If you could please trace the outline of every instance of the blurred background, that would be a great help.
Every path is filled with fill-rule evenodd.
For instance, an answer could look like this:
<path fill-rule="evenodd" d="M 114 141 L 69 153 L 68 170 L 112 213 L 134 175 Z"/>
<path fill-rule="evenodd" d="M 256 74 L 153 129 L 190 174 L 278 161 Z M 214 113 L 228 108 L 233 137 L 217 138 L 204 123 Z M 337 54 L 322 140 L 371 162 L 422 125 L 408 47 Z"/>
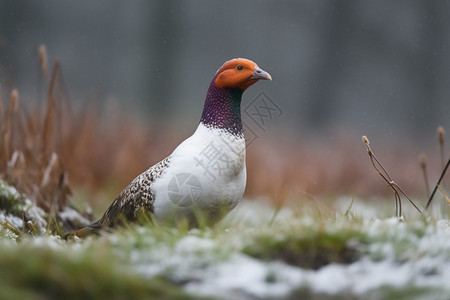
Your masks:
<path fill-rule="evenodd" d="M 24 1 L 2 0 L 0 4 L 0 82 L 4 94 L 16 87 L 20 92 L 21 106 L 42 102 L 46 94 L 38 66 L 37 51 L 40 44 L 46 44 L 50 61 L 60 59 L 66 94 L 75 108 L 95 103 L 103 119 L 128 125 L 110 135 L 112 139 L 130 145 L 115 157 L 133 156 L 120 165 L 109 164 L 108 176 L 117 179 L 115 193 L 137 174 L 166 155 L 197 126 L 207 88 L 214 73 L 226 60 L 236 57 L 250 58 L 273 76 L 273 82 L 260 82 L 245 93 L 243 104 L 247 135 L 254 137 L 248 151 L 249 184 L 247 195 L 280 195 L 280 190 L 308 194 L 348 194 L 365 197 L 386 193 L 385 186 L 371 166 L 360 136 L 368 135 L 374 149 L 399 183 L 424 198 L 424 185 L 417 157 L 422 151 L 428 155 L 432 183 L 439 174 L 441 164 L 436 136 L 436 126 L 450 127 L 450 1 L 411 0 L 397 1 L 287 1 L 125 1 L 93 0 L 84 2 L 51 0 L 41 1 Z M 266 120 L 264 127 L 258 126 L 251 113 L 253 100 L 260 101 L 262 97 L 277 108 L 279 113 Z M 82 183 L 93 174 L 92 162 L 74 180 Z M 127 136 L 132 127 L 135 138 Z M 143 149 L 139 155 L 134 154 L 138 147 Z"/>

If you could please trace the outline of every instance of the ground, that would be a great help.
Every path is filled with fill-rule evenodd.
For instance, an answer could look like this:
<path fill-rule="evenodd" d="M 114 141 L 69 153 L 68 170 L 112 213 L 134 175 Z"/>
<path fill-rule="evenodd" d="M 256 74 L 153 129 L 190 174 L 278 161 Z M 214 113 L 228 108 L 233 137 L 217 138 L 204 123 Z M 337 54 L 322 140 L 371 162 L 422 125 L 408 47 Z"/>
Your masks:
<path fill-rule="evenodd" d="M 211 298 L 216 299 L 404 299 L 449 299 L 450 293 L 450 222 L 443 218 L 423 217 L 414 210 L 406 209 L 404 222 L 390 216 L 395 214 L 390 204 L 342 197 L 333 200 L 328 207 L 313 203 L 287 206 L 277 211 L 263 199 L 243 200 L 233 212 L 215 227 L 189 230 L 182 224 L 177 228 L 162 228 L 149 225 L 121 229 L 114 233 L 82 240 L 65 241 L 56 235 L 41 234 L 37 235 L 14 232 L 14 226 L 20 226 L 20 219 L 4 214 L 0 216 L 2 223 L 10 219 L 11 228 L 2 226 L 0 242 L 0 298 L 8 299 L 20 296 L 35 299 L 63 297 L 101 298 L 107 296 L 118 298 L 139 298 L 153 296 L 163 299 Z"/>

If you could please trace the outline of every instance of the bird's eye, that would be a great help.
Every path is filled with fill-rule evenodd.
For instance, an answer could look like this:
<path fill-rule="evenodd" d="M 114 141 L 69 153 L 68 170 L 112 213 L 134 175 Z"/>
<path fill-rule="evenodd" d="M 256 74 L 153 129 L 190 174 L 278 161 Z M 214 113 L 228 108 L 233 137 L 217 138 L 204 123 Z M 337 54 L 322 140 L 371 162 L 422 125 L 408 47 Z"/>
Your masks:
<path fill-rule="evenodd" d="M 243 66 L 239 64 L 240 65 L 237 65 L 236 69 L 239 70 L 239 71 L 244 69 L 244 67 Z"/>

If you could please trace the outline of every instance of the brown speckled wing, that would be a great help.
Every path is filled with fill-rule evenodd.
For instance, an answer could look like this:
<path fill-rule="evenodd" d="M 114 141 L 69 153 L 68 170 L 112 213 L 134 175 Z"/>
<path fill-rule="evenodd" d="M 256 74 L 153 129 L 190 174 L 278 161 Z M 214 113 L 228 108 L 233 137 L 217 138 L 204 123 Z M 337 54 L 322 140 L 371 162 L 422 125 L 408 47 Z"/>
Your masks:
<path fill-rule="evenodd" d="M 151 187 L 154 180 L 161 176 L 165 169 L 169 166 L 170 160 L 170 156 L 169 156 L 135 178 L 119 195 L 109 207 L 100 220 L 92 224 L 91 227 L 113 227 L 125 220 L 129 222 L 136 222 L 139 213 L 153 213 L 153 195 Z"/>

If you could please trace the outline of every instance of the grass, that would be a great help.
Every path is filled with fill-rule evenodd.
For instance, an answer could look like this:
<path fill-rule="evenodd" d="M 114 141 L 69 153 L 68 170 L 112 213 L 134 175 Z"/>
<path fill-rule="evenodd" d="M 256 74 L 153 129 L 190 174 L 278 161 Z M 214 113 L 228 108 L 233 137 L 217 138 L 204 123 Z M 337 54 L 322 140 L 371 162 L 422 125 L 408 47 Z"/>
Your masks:
<path fill-rule="evenodd" d="M 417 298 L 450 293 L 450 287 L 440 279 L 433 285 L 428 280 L 434 278 L 444 278 L 450 259 L 450 244 L 445 242 L 450 236 L 445 222 L 416 218 L 402 223 L 393 218 L 385 220 L 369 220 L 336 211 L 332 214 L 313 214 L 310 209 L 296 207 L 282 208 L 276 219 L 272 222 L 269 205 L 266 217 L 260 218 L 245 217 L 255 206 L 245 202 L 236 212 L 213 229 L 207 227 L 189 231 L 186 226 L 170 227 L 140 226 L 121 229 L 112 234 L 67 242 L 56 236 L 31 237 L 26 235 L 19 239 L 0 237 L 0 298 L 6 299 L 16 296 L 40 299 L 61 297 L 78 298 L 144 298 L 152 296 L 159 299 L 178 299 L 199 298 L 205 296 L 222 299 L 238 284 L 236 295 L 259 298 L 259 291 L 251 288 L 268 286 L 268 290 L 283 286 L 287 291 L 280 294 L 268 294 L 266 298 L 293 299 L 299 297 L 315 299 L 374 299 L 378 298 L 395 299 Z M 334 279 L 324 275 L 331 266 L 336 266 L 340 273 L 338 282 L 343 287 L 333 292 L 318 283 L 323 282 L 333 286 Z M 372 277 L 377 278 L 373 287 L 362 288 L 365 278 L 370 282 Z M 357 276 L 351 270 L 359 265 L 361 275 Z M 406 278 L 404 282 L 388 277 L 398 272 L 398 279 Z M 348 275 L 350 284 L 342 281 Z M 384 273 L 390 280 L 383 280 Z M 381 266 L 388 269 L 377 270 Z"/>
<path fill-rule="evenodd" d="M 359 251 L 349 241 L 353 240 L 359 243 L 367 244 L 366 237 L 358 231 L 351 228 L 345 229 L 339 232 L 330 232 L 326 227 L 315 230 L 306 226 L 291 234 L 275 235 L 271 231 L 263 235 L 257 236 L 252 239 L 252 243 L 244 248 L 243 252 L 253 257 L 268 260 L 280 260 L 292 265 L 308 269 L 317 269 L 331 263 L 340 263 L 347 264 L 356 261 L 360 255 Z"/>
<path fill-rule="evenodd" d="M 299 299 L 310 300 L 342 300 L 365 299 L 369 300 L 382 299 L 391 299 L 402 300 L 427 298 L 434 299 L 445 299 L 445 295 L 441 292 L 428 288 L 424 288 L 412 286 L 407 286 L 400 288 L 393 288 L 385 285 L 378 290 L 367 293 L 362 297 L 356 296 L 348 292 L 344 292 L 332 295 L 321 293 L 316 293 L 307 288 L 302 288 L 296 291 L 290 296 L 289 300 Z"/>
<path fill-rule="evenodd" d="M 159 278 L 145 279 L 135 273 L 131 272 L 129 268 L 117 262 L 117 258 L 112 255 L 107 247 L 98 248 L 93 251 L 78 251 L 77 247 L 63 247 L 55 249 L 48 246 L 50 237 L 40 240 L 47 245 L 41 245 L 28 241 L 24 241 L 18 246 L 11 247 L 3 243 L 0 247 L 0 299 L 24 298 L 29 299 L 55 299 L 60 298 L 81 299 L 100 299 L 105 297 L 115 299 L 139 299 L 151 297 L 155 299 L 191 299 L 180 288 L 164 279 Z"/>

